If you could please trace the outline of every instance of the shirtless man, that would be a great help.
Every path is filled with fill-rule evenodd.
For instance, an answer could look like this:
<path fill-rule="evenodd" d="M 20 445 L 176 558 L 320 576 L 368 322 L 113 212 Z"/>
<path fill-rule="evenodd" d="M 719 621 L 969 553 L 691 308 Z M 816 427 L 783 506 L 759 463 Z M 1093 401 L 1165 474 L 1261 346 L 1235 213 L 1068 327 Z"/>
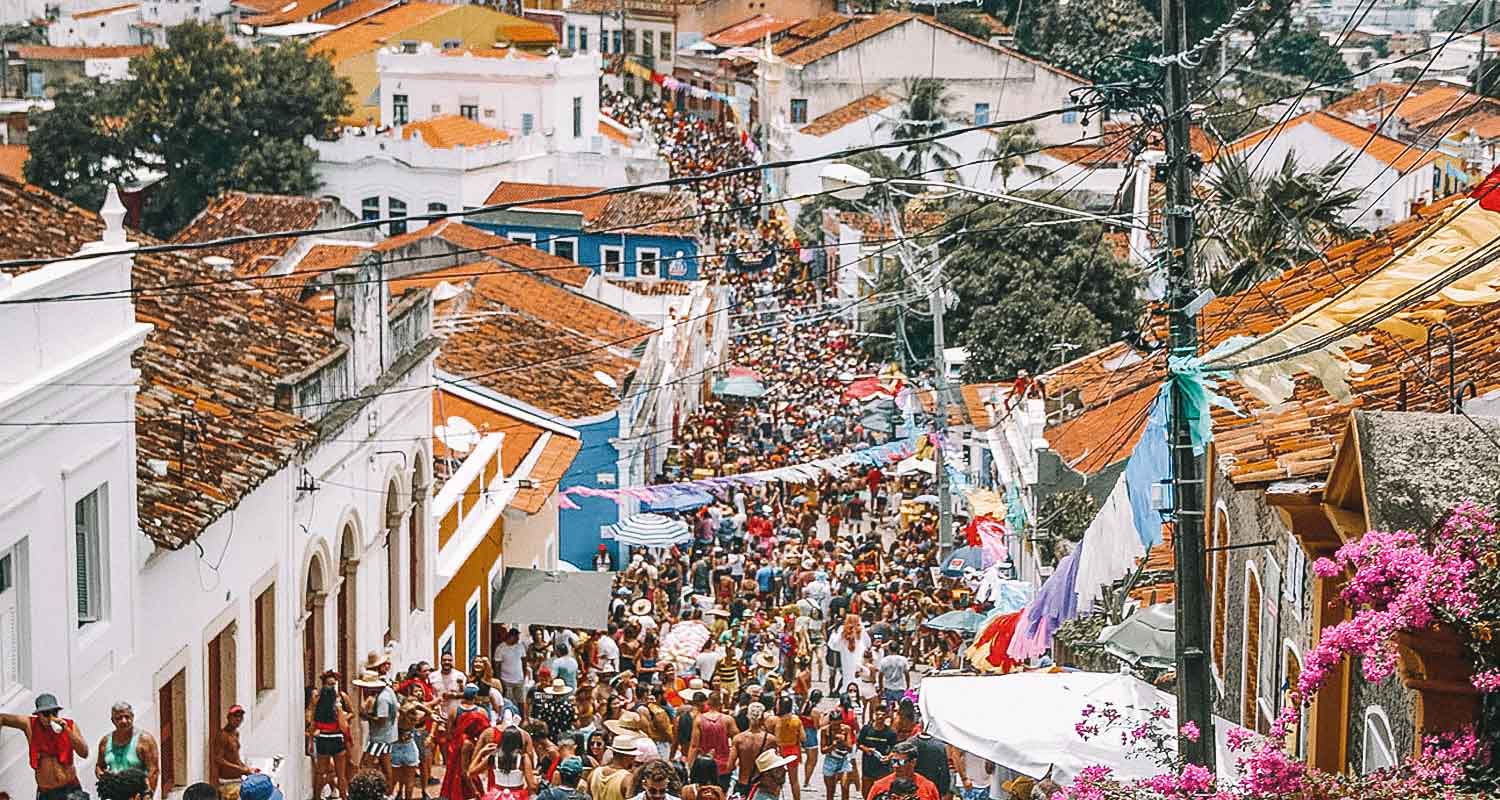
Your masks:
<path fill-rule="evenodd" d="M 148 787 L 153 797 L 159 781 L 159 750 L 155 739 L 149 733 L 134 726 L 133 708 L 129 703 L 122 701 L 114 704 L 111 709 L 111 720 L 115 728 L 100 740 L 98 747 L 99 756 L 95 768 L 96 779 L 108 772 L 122 772 L 129 769 L 136 769 L 145 773 Z"/>
<path fill-rule="evenodd" d="M 226 723 L 218 735 L 214 751 L 214 763 L 219 784 L 220 795 L 223 800 L 238 800 L 241 778 L 256 771 L 242 761 L 239 730 L 245 716 L 245 710 L 242 706 L 234 705 L 227 712 Z"/>
<path fill-rule="evenodd" d="M 755 778 L 756 758 L 767 749 L 775 749 L 777 743 L 774 734 L 768 731 L 756 721 L 746 730 L 735 734 L 731 741 L 731 766 L 735 771 L 735 794 L 747 798 L 752 788 L 752 782 Z"/>
<path fill-rule="evenodd" d="M 34 714 L 27 716 L 0 713 L 0 726 L 21 730 L 28 740 L 31 765 L 34 771 L 38 800 L 75 800 L 88 797 L 82 790 L 74 763 L 74 758 L 89 758 L 89 749 L 74 721 L 60 716 L 61 707 L 53 694 L 43 693 L 36 696 Z"/>

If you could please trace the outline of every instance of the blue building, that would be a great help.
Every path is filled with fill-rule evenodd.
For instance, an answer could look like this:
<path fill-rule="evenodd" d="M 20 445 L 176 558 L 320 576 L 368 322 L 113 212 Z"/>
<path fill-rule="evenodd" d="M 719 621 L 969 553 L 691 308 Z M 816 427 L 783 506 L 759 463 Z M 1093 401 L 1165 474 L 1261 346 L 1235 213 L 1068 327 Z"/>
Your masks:
<path fill-rule="evenodd" d="M 585 266 L 607 279 L 630 280 L 642 279 L 697 280 L 700 274 L 698 205 L 692 194 L 684 191 L 664 192 L 641 191 L 577 200 L 549 201 L 540 198 L 585 194 L 600 190 L 596 187 L 510 182 L 501 183 L 487 199 L 486 205 L 519 204 L 507 210 L 466 214 L 465 222 Z"/>

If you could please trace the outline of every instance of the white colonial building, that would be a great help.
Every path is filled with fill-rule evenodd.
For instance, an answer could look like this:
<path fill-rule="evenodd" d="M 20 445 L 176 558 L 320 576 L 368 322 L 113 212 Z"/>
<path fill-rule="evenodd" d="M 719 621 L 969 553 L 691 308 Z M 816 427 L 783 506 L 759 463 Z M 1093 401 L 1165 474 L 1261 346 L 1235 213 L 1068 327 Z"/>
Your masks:
<path fill-rule="evenodd" d="M 357 673 L 368 650 L 384 651 L 400 664 L 433 657 L 430 499 L 433 339 L 430 293 L 417 289 L 392 300 L 372 264 L 336 271 L 331 314 L 270 292 L 247 304 L 235 293 L 163 293 L 77 303 L 24 303 L 0 306 L 0 335 L 12 348 L 0 372 L 0 420 L 27 424 L 0 427 L 0 520 L 0 712 L 30 714 L 37 693 L 55 693 L 91 745 L 109 730 L 109 707 L 122 699 L 134 705 L 137 725 L 160 738 L 163 796 L 216 776 L 210 746 L 231 705 L 246 707 L 243 756 L 271 772 L 288 795 L 309 796 L 311 785 L 303 735 L 304 691 L 326 667 Z M 209 279 L 223 264 L 175 254 L 88 256 L 124 245 L 123 207 L 113 195 L 100 219 L 36 188 L 0 180 L 0 212 L 15 225 L 0 237 L 6 252 L 76 258 L 12 276 L 0 275 L 0 297 L 8 301 L 127 290 L 142 277 L 174 283 Z M 0 788 L 33 785 L 23 737 L 0 738 Z M 92 759 L 79 771 L 86 788 L 93 787 Z"/>
<path fill-rule="evenodd" d="M 336 141 L 308 140 L 320 157 L 317 168 L 324 194 L 369 218 L 478 207 L 501 181 L 613 185 L 665 178 L 667 166 L 638 134 L 599 114 L 598 55 L 538 56 L 509 49 L 479 51 L 435 48 L 428 44 L 411 44 L 378 52 L 380 126 L 345 130 Z"/>

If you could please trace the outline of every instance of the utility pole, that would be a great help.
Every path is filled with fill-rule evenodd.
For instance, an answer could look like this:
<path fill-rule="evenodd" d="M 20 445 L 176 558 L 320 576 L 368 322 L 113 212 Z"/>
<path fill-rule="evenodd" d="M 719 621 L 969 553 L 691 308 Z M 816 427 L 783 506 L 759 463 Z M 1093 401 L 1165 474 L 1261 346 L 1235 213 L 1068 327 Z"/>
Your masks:
<path fill-rule="evenodd" d="M 1175 381 L 1171 382 L 1169 446 L 1171 452 L 1175 571 L 1175 626 L 1177 725 L 1193 722 L 1201 733 L 1196 742 L 1179 737 L 1179 752 L 1188 762 L 1214 769 L 1215 753 L 1211 689 L 1206 638 L 1208 619 L 1205 594 L 1204 509 L 1204 470 L 1200 458 L 1193 453 L 1187 398 Z M 1198 356 L 1196 278 L 1193 245 L 1194 229 L 1188 88 L 1185 67 L 1174 57 L 1187 50 L 1186 0 L 1162 0 L 1163 55 L 1171 60 L 1166 67 L 1167 232 L 1168 236 L 1166 301 L 1170 320 L 1170 354 L 1181 357 Z"/>
<path fill-rule="evenodd" d="M 948 405 L 947 400 L 948 384 L 946 375 L 944 318 L 945 304 L 942 297 L 941 260 L 935 262 L 932 278 L 933 285 L 929 295 L 930 310 L 933 317 L 934 361 L 936 370 L 935 387 L 935 429 L 938 435 L 938 441 L 934 446 L 935 481 L 938 489 L 939 519 L 938 549 L 940 562 L 952 552 L 954 543 L 951 487 L 945 467 L 945 456 L 944 452 L 948 429 Z"/>

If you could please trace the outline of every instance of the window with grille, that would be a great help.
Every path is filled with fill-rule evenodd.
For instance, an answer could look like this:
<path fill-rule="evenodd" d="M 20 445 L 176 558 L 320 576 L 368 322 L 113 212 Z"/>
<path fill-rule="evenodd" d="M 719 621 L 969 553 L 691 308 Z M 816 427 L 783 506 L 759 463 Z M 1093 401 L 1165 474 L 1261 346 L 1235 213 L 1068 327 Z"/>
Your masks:
<path fill-rule="evenodd" d="M 577 28 L 573 25 L 567 25 L 567 46 L 569 50 L 577 50 Z"/>
<path fill-rule="evenodd" d="M 363 220 L 375 220 L 380 218 L 380 198 L 376 196 L 363 198 L 361 202 L 361 214 Z"/>
<path fill-rule="evenodd" d="M 427 208 L 427 213 L 444 213 L 448 210 L 445 203 L 428 203 Z"/>
<path fill-rule="evenodd" d="M 622 275 L 623 247 L 605 246 L 600 248 L 600 259 L 602 263 L 602 273 L 607 276 L 617 276 Z"/>
<path fill-rule="evenodd" d="M 583 97 L 572 97 L 572 134 L 574 138 L 578 138 L 582 136 L 583 120 Z"/>
<path fill-rule="evenodd" d="M 1263 641 L 1258 650 L 1259 662 L 1257 670 L 1258 683 L 1256 692 L 1262 717 L 1267 726 L 1277 713 L 1274 707 L 1279 697 L 1277 660 L 1279 647 L 1278 620 L 1281 575 L 1279 565 L 1269 550 L 1264 555 L 1262 564 L 1263 586 L 1259 629 Z"/>
<path fill-rule="evenodd" d="M 102 577 L 104 552 L 102 540 L 106 508 L 105 487 L 101 486 L 75 502 L 74 514 L 76 610 L 79 628 L 103 619 Z"/>
<path fill-rule="evenodd" d="M 530 113 L 523 113 L 521 116 L 522 126 L 522 135 L 530 135 L 534 129 L 534 116 Z"/>
<path fill-rule="evenodd" d="M 673 50 L 673 34 L 668 31 L 663 31 L 659 33 L 660 49 L 660 53 L 663 58 L 669 57 Z"/>
<path fill-rule="evenodd" d="M 477 121 L 479 117 L 479 109 L 477 104 L 464 104 L 459 106 L 460 115 L 465 118 L 473 121 Z"/>
<path fill-rule="evenodd" d="M 796 124 L 802 124 L 807 122 L 808 114 L 808 101 L 805 99 L 792 99 L 790 102 L 790 122 Z"/>
<path fill-rule="evenodd" d="M 589 46 L 588 28 L 579 27 L 579 48 L 580 52 L 588 52 Z"/>
<path fill-rule="evenodd" d="M 396 125 L 405 125 L 409 120 L 409 99 L 407 95 L 403 94 L 396 94 L 392 96 L 392 122 Z"/>
<path fill-rule="evenodd" d="M 636 32 L 633 30 L 627 30 L 624 34 L 624 51 L 628 54 L 634 54 L 637 52 L 636 43 Z"/>
<path fill-rule="evenodd" d="M 637 268 L 638 276 L 652 278 L 659 277 L 659 250 L 655 248 L 637 248 Z"/>

